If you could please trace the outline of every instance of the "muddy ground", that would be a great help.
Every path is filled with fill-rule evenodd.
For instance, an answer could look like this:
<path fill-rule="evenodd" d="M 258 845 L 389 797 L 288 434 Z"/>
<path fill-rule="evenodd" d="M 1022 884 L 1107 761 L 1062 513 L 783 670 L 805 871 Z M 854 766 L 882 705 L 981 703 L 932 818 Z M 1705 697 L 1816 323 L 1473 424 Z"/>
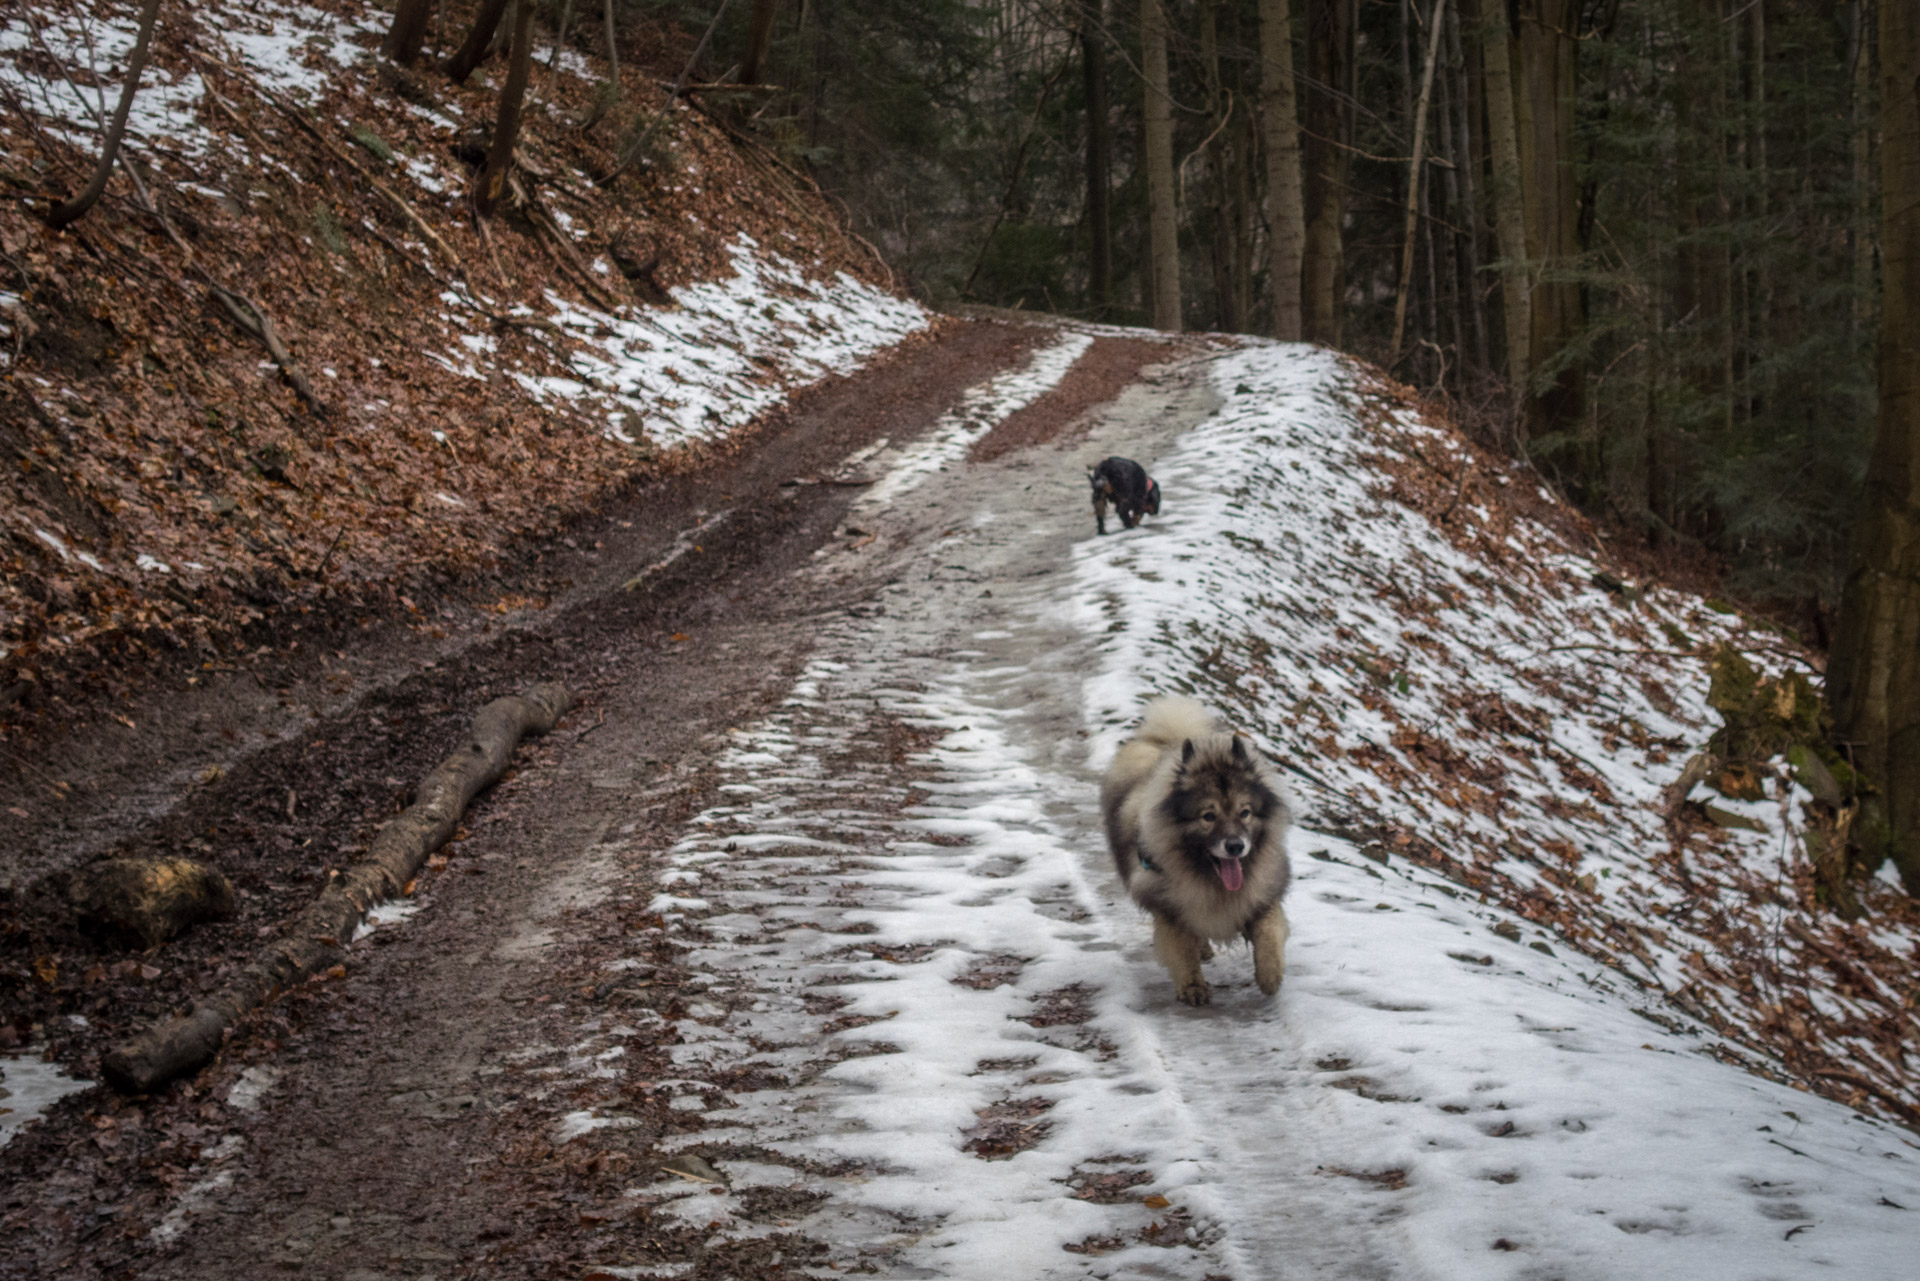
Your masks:
<path fill-rule="evenodd" d="M 859 492 L 840 464 L 877 440 L 911 438 L 991 374 L 1017 365 L 1047 331 L 1004 321 L 956 320 L 860 374 L 804 393 L 730 461 L 638 492 L 551 546 L 526 549 L 514 572 L 405 603 L 395 617 L 330 627 L 287 621 L 282 643 L 235 671 L 166 671 L 136 705 L 96 709 L 0 756 L 10 882 L 0 909 L 0 1033 L 86 1075 L 115 1040 L 187 1002 L 266 943 L 335 868 L 351 861 L 484 700 L 540 680 L 565 680 L 579 699 L 556 733 L 524 747 L 513 772 L 471 810 L 462 833 L 422 880 L 416 918 L 355 948 L 345 971 L 286 997 L 241 1027 L 219 1060 L 194 1079 L 132 1102 L 97 1089 L 71 1097 L 4 1149 L 0 1275 L 254 1277 L 274 1269 L 337 1277 L 578 1275 L 618 1241 L 627 1255 L 688 1264 L 687 1276 L 778 1275 L 818 1257 L 823 1246 L 793 1235 L 709 1244 L 706 1233 L 608 1208 L 620 1184 L 659 1159 L 652 1142 L 692 1124 L 667 1091 L 639 1091 L 625 1106 L 643 1122 L 614 1147 L 555 1145 L 549 1107 L 514 1107 L 527 1082 L 499 1065 L 501 1046 L 541 1043 L 570 1003 L 656 1011 L 670 1028 L 691 1001 L 675 943 L 662 934 L 650 966 L 611 983 L 575 962 L 556 969 L 546 922 L 569 903 L 615 816 L 635 809 L 665 833 L 706 805 L 719 735 L 764 714 L 785 692 L 822 620 L 869 608 L 886 576 L 911 572 L 912 552 L 896 550 L 884 571 L 797 575 L 823 551 L 875 537 L 847 519 Z M 242 895 L 239 915 L 145 956 L 109 950 L 76 932 L 61 907 L 65 871 L 107 853 L 192 853 L 225 869 Z M 1059 387 L 975 448 L 987 459 L 1056 439 L 1167 351 L 1154 344 L 1102 336 Z M 866 751 L 906 772 L 913 730 L 878 721 Z M 645 902 L 615 902 L 598 916 L 611 937 L 646 926 Z M 672 1075 L 662 1042 L 626 1069 L 634 1079 Z M 800 1209 L 769 1188 L 752 1208 L 768 1224 Z"/>

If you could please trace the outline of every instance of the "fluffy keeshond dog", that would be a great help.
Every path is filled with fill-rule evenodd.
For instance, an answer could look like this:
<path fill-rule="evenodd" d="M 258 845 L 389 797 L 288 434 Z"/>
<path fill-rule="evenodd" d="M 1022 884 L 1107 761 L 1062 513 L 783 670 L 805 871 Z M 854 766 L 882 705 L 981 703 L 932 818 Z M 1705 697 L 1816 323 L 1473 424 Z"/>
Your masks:
<path fill-rule="evenodd" d="M 1269 996 L 1281 986 L 1288 925 L 1280 903 L 1291 879 L 1285 841 L 1293 813 L 1278 773 L 1244 738 L 1235 734 L 1213 713 L 1190 698 L 1162 697 L 1149 704 L 1137 734 L 1120 747 L 1104 778 L 1101 799 L 1107 835 L 1117 871 L 1132 898 L 1153 916 L 1155 953 L 1171 974 L 1178 999 L 1190 1005 L 1208 1004 L 1212 993 L 1200 966 L 1212 953 L 1211 943 L 1243 936 L 1253 947 L 1256 983 Z"/>

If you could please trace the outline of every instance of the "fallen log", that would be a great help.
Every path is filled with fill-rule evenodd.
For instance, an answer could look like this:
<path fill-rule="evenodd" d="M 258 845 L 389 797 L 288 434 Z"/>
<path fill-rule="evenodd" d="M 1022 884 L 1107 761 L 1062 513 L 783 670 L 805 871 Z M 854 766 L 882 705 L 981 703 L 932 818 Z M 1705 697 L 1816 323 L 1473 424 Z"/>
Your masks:
<path fill-rule="evenodd" d="M 316 901 L 296 918 L 280 941 L 268 949 L 225 988 L 197 1002 L 190 1013 L 169 1019 L 116 1047 L 101 1062 L 108 1083 L 124 1093 L 143 1093 L 212 1059 L 238 1020 L 291 986 L 339 962 L 354 931 L 374 904 L 403 894 L 428 857 L 453 834 L 466 807 L 479 792 L 503 774 L 522 736 L 550 731 L 571 701 L 565 686 L 543 682 L 520 696 L 499 697 L 474 716 L 467 743 L 437 766 L 419 786 L 413 805 L 380 828 L 365 859 L 333 877 Z"/>

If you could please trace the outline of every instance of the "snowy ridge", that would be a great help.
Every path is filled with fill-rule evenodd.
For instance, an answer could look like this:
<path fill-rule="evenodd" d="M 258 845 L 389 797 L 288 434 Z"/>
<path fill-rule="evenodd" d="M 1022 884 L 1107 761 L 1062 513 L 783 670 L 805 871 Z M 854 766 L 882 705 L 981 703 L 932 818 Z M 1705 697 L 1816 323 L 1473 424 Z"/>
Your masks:
<path fill-rule="evenodd" d="M 1681 854 L 1666 829 L 1660 794 L 1720 722 L 1707 703 L 1706 657 L 1724 641 L 1767 670 L 1791 660 L 1777 639 L 1684 594 L 1653 588 L 1624 605 L 1592 582 L 1596 565 L 1545 528 L 1521 520 L 1503 528 L 1482 504 L 1463 503 L 1467 551 L 1419 514 L 1381 496 L 1391 481 L 1375 460 L 1387 453 L 1466 464 L 1450 436 L 1362 386 L 1354 367 L 1313 349 L 1259 346 L 1221 358 L 1213 374 L 1225 407 L 1156 466 L 1180 520 L 1169 536 L 1085 548 L 1081 565 L 1083 627 L 1105 630 L 1103 671 L 1087 693 L 1108 742 L 1117 739 L 1144 689 L 1186 689 L 1238 716 L 1294 773 L 1321 821 L 1376 837 L 1375 855 L 1444 861 L 1456 879 L 1525 905 L 1530 937 L 1570 942 L 1655 998 L 1656 1015 L 1721 1034 L 1713 1052 L 1758 1063 L 1812 1042 L 1894 1093 L 1914 1097 L 1892 1020 L 1906 1020 L 1897 975 L 1920 950 L 1910 931 L 1871 921 L 1850 926 L 1811 906 L 1808 866 L 1796 835 L 1807 793 L 1778 779 L 1767 801 L 1712 800 L 1760 829 L 1695 833 Z M 1826 970 L 1823 936 L 1880 964 Z"/>
<path fill-rule="evenodd" d="M 724 436 L 783 399 L 794 388 L 830 375 L 853 373 L 868 356 L 929 325 L 926 309 L 840 273 L 827 283 L 811 282 L 795 263 L 763 251 L 754 239 L 743 234 L 729 250 L 736 275 L 673 290 L 674 308 L 623 307 L 614 315 L 549 294 L 553 322 L 579 344 L 567 357 L 577 379 L 512 373 L 539 401 L 562 397 L 598 411 L 608 435 L 627 444 L 643 438 L 663 448 Z"/>
<path fill-rule="evenodd" d="M 1151 466 L 1168 497 L 1168 515 L 1143 538 L 1082 543 L 1074 615 L 1101 655 L 1084 689 L 1100 765 L 1151 692 L 1181 689 L 1221 706 L 1293 771 L 1312 823 L 1382 833 L 1366 846 L 1308 830 L 1297 839 L 1292 966 L 1281 1004 L 1205 1021 L 1195 1064 L 1235 1053 L 1250 1018 L 1286 1037 L 1277 1090 L 1241 1134 L 1288 1134 L 1288 1163 L 1406 1193 L 1381 1199 L 1433 1276 L 1527 1275 L 1546 1258 L 1567 1275 L 1800 1275 L 1837 1263 L 1862 1276 L 1890 1276 L 1920 1184 L 1920 1149 L 1907 1133 L 1716 1061 L 1738 1053 L 1660 1003 L 1662 994 L 1735 1022 L 1748 1004 L 1699 960 L 1730 934 L 1687 922 L 1697 906 L 1668 875 L 1656 797 L 1718 721 L 1706 704 L 1704 663 L 1668 658 L 1661 689 L 1610 654 L 1675 646 L 1672 635 L 1753 643 L 1736 622 L 1676 593 L 1652 592 L 1641 611 L 1623 611 L 1588 581 L 1594 567 L 1537 526 L 1514 532 L 1512 562 L 1491 567 L 1459 551 L 1424 518 L 1378 496 L 1386 481 L 1369 460 L 1384 444 L 1359 424 L 1356 371 L 1329 352 L 1259 343 L 1218 358 L 1211 375 L 1224 407 Z M 1762 881 L 1793 882 L 1781 826 L 1799 796 L 1729 808 L 1769 821 L 1767 832 L 1728 834 L 1715 858 Z M 1459 878 L 1521 899 L 1526 917 L 1485 905 L 1403 857 L 1432 841 Z M 1445 435 L 1400 412 L 1386 426 L 1440 449 Z M 1722 899 L 1714 917 L 1785 909 Z M 1712 867 L 1694 868 L 1695 885 L 1724 883 Z M 1615 966 L 1555 952 L 1572 943 Z M 1502 708 L 1519 733 L 1488 733 Z M 1579 915 L 1553 908 L 1578 894 Z"/>

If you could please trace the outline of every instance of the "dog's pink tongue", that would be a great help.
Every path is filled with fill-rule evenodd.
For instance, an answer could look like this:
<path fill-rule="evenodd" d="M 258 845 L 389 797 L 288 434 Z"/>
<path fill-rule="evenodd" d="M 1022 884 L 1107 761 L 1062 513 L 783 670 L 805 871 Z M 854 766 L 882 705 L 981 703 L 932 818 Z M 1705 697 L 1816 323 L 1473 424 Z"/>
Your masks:
<path fill-rule="evenodd" d="M 1216 860 L 1216 867 L 1223 884 L 1228 891 L 1238 891 L 1243 883 L 1243 872 L 1240 860 L 1236 859 Z"/>

